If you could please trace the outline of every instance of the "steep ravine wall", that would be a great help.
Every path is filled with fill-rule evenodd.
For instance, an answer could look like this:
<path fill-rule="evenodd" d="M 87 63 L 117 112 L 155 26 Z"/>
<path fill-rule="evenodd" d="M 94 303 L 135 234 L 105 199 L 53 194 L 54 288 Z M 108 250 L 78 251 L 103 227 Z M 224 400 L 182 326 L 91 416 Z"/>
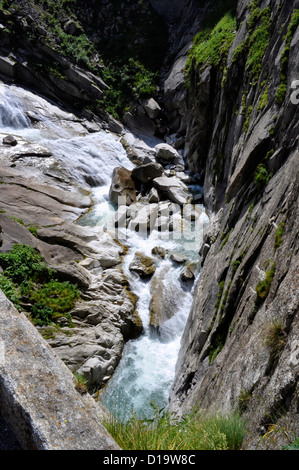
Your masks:
<path fill-rule="evenodd" d="M 202 251 L 202 270 L 195 292 L 193 304 L 183 337 L 170 399 L 170 410 L 180 416 L 195 409 L 232 410 L 240 409 L 247 420 L 250 433 L 243 448 L 278 448 L 287 442 L 286 434 L 294 438 L 299 429 L 298 400 L 299 348 L 298 302 L 299 290 L 298 265 L 298 165 L 299 161 L 298 140 L 298 105 L 292 85 L 299 78 L 298 55 L 298 1 L 272 1 L 252 2 L 243 0 L 237 3 L 237 27 L 233 43 L 224 62 L 192 67 L 189 88 L 181 87 L 181 94 L 185 93 L 184 104 L 177 109 L 176 130 L 186 127 L 185 155 L 192 170 L 201 174 L 205 201 L 211 220 Z M 260 62 L 250 63 L 251 55 L 260 51 L 252 50 L 258 39 L 262 40 Z M 257 66 L 254 75 L 252 66 Z M 175 104 L 170 100 L 168 106 Z"/>

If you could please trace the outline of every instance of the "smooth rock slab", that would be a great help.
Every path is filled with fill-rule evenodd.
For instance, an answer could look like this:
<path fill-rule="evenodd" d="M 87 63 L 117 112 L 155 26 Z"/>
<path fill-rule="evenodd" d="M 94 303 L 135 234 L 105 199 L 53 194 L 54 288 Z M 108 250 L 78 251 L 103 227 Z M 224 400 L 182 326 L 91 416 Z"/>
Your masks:
<path fill-rule="evenodd" d="M 12 427 L 24 450 L 107 450 L 120 449 L 101 423 L 104 412 L 90 395 L 81 396 L 75 389 L 73 375 L 51 349 L 35 328 L 22 313 L 19 313 L 0 290 L 0 405 L 6 419 Z"/>

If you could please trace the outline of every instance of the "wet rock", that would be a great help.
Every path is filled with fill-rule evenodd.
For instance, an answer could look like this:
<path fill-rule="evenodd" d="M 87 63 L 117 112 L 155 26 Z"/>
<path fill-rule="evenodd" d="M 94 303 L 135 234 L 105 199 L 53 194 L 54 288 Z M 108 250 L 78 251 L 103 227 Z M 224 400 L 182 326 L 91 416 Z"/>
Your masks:
<path fill-rule="evenodd" d="M 180 276 L 183 281 L 185 281 L 194 280 L 195 276 L 195 273 L 197 269 L 197 263 L 193 263 L 190 263 L 186 266 L 185 266 L 181 272 Z"/>
<path fill-rule="evenodd" d="M 182 183 L 176 178 L 175 177 L 161 176 L 162 177 L 155 178 L 153 182 L 154 186 L 158 189 L 162 191 L 166 192 L 170 189 L 169 188 L 175 187 L 179 188 L 182 187 Z"/>
<path fill-rule="evenodd" d="M 147 256 L 140 252 L 137 252 L 134 258 L 129 267 L 130 271 L 132 271 L 136 273 L 142 278 L 146 278 L 151 277 L 154 273 L 156 269 L 156 266 L 154 261 L 153 258 Z"/>
<path fill-rule="evenodd" d="M 181 206 L 188 204 L 190 199 L 190 195 L 184 188 L 180 187 L 170 187 L 167 192 L 169 199 L 178 204 Z"/>
<path fill-rule="evenodd" d="M 165 267 L 155 274 L 151 286 L 150 318 L 150 325 L 157 328 L 161 327 L 166 321 L 173 317 L 176 310 L 177 301 L 176 299 L 171 285 L 165 283 L 165 278 L 167 277 L 169 270 L 169 266 L 165 266 Z"/>
<path fill-rule="evenodd" d="M 119 206 L 122 205 L 130 205 L 136 201 L 136 190 L 134 181 L 132 179 L 132 172 L 123 167 L 118 167 L 113 170 L 112 180 L 109 192 L 109 197 L 111 202 Z"/>
<path fill-rule="evenodd" d="M 176 263 L 181 264 L 182 264 L 186 262 L 186 257 L 182 255 L 175 253 L 174 253 L 170 255 L 170 259 Z"/>
<path fill-rule="evenodd" d="M 150 204 L 153 203 L 158 203 L 160 200 L 158 192 L 156 189 L 157 188 L 151 188 L 151 189 L 148 195 L 148 200 Z"/>
<path fill-rule="evenodd" d="M 5 145 L 16 146 L 18 143 L 17 139 L 13 136 L 12 135 L 8 135 L 3 138 L 3 144 Z"/>
<path fill-rule="evenodd" d="M 134 230 L 145 235 L 150 231 L 154 229 L 158 215 L 159 209 L 159 204 L 153 203 L 144 205 L 144 204 L 133 205 L 129 208 L 131 209 L 129 213 L 130 217 L 129 228 L 130 230 Z"/>
<path fill-rule="evenodd" d="M 191 204 L 185 204 L 183 208 L 182 214 L 183 218 L 184 218 L 190 221 L 194 221 L 198 220 L 198 219 L 202 213 L 202 210 L 198 207 L 195 206 Z"/>
<path fill-rule="evenodd" d="M 190 199 L 190 195 L 186 185 L 174 176 L 162 176 L 153 180 L 153 186 L 162 192 L 165 193 L 166 197 L 175 203 L 181 206 L 188 203 Z"/>
<path fill-rule="evenodd" d="M 166 250 L 164 248 L 160 246 L 157 246 L 152 249 L 152 254 L 161 258 L 164 259 L 166 255 Z"/>

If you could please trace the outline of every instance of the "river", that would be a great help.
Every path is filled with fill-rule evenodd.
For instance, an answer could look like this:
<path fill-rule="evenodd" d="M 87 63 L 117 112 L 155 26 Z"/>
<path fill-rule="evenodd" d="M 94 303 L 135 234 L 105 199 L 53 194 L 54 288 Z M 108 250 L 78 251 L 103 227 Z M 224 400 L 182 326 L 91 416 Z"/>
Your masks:
<path fill-rule="evenodd" d="M 154 408 L 167 408 L 169 391 L 175 375 L 175 367 L 179 351 L 181 338 L 191 305 L 194 283 L 182 281 L 180 275 L 183 266 L 172 262 L 168 256 L 158 260 L 155 276 L 162 275 L 166 300 L 172 312 L 172 317 L 163 324 L 158 330 L 150 326 L 150 304 L 152 295 L 151 288 L 153 279 L 143 280 L 128 268 L 136 253 L 141 252 L 151 257 L 153 247 L 159 246 L 171 253 L 178 253 L 185 256 L 187 260 L 199 263 L 198 252 L 202 242 L 203 230 L 208 221 L 204 208 L 200 206 L 202 214 L 197 221 L 189 224 L 187 231 L 166 235 L 156 230 L 143 234 L 127 228 L 125 235 L 125 243 L 129 249 L 123 261 L 123 270 L 129 282 L 130 288 L 138 298 L 138 312 L 143 324 L 144 332 L 138 339 L 126 342 L 121 361 L 101 396 L 106 407 L 120 419 L 126 419 L 132 411 L 140 417 L 148 418 L 154 414 Z M 52 152 L 54 161 L 58 161 L 68 171 L 74 184 L 89 189 L 94 203 L 92 210 L 76 222 L 87 227 L 101 225 L 107 229 L 112 228 L 116 207 L 109 202 L 109 190 L 113 169 L 119 165 L 131 170 L 134 166 L 128 158 L 119 136 L 103 130 L 91 133 L 85 132 L 80 123 L 70 118 L 69 113 L 61 111 L 55 104 L 22 88 L 0 84 L 0 133 L 5 134 L 17 134 L 25 139 L 43 146 Z M 33 124 L 25 112 L 29 109 L 39 117 L 38 126 Z M 199 268 L 196 272 L 196 278 L 200 275 Z"/>

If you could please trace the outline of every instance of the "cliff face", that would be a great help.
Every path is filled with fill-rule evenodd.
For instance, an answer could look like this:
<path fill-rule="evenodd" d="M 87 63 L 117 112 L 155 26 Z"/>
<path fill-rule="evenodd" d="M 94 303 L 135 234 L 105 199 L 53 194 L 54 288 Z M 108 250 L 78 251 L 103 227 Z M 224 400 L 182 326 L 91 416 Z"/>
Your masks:
<path fill-rule="evenodd" d="M 240 409 L 248 419 L 252 438 L 244 444 L 248 448 L 256 446 L 263 436 L 261 447 L 273 446 L 283 441 L 278 428 L 292 429 L 298 434 L 298 234 L 298 102 L 295 98 L 294 81 L 299 78 L 298 61 L 298 2 L 250 1 L 238 1 L 236 16 L 236 28 L 231 30 L 231 42 L 225 50 L 225 41 L 220 42 L 222 49 L 217 57 L 204 62 L 195 52 L 205 53 L 198 37 L 197 48 L 190 51 L 194 58 L 189 68 L 189 88 L 180 83 L 179 94 L 184 97 L 179 107 L 171 97 L 166 105 L 175 110 L 174 132 L 185 133 L 185 155 L 191 169 L 201 175 L 206 207 L 210 211 L 211 221 L 202 250 L 202 269 L 195 293 L 193 305 L 182 340 L 181 349 L 170 399 L 171 410 L 179 414 L 187 413 L 195 408 Z M 217 36 L 217 23 L 209 31 L 210 43 Z M 278 440 L 274 444 L 267 439 L 268 432 Z"/>

